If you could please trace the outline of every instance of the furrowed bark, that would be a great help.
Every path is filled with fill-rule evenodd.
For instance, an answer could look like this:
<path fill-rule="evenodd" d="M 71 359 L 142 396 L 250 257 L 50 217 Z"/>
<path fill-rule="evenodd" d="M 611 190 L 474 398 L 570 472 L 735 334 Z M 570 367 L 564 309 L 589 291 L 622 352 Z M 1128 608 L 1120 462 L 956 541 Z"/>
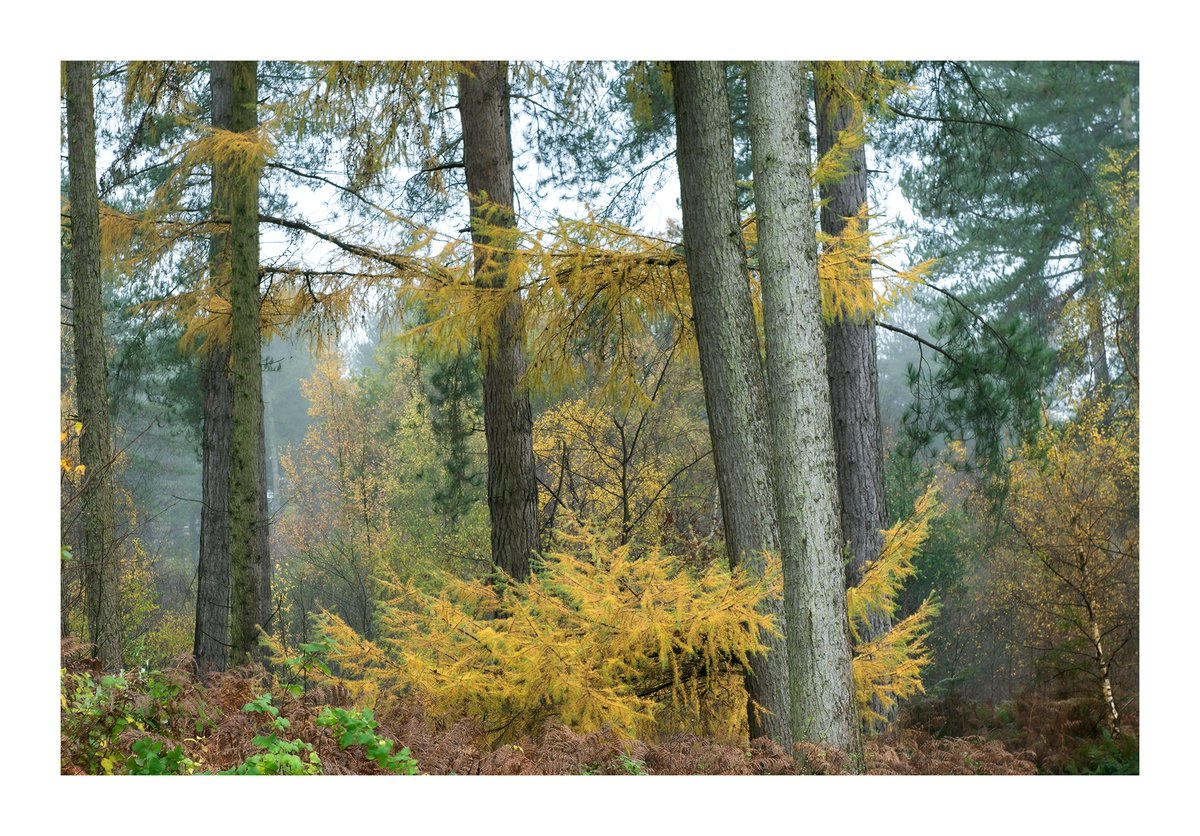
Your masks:
<path fill-rule="evenodd" d="M 519 294 L 511 289 L 492 329 L 480 335 L 484 366 L 483 382 L 485 431 L 488 461 L 487 492 L 491 524 L 492 560 L 499 569 L 517 581 L 529 577 L 531 557 L 538 550 L 537 485 L 532 439 L 532 413 L 527 389 L 522 380 L 526 367 L 523 308 Z M 508 73 L 507 62 L 475 62 L 459 78 L 460 106 L 463 130 L 464 163 L 472 213 L 472 239 L 475 252 L 475 282 L 480 288 L 501 289 L 510 287 L 503 239 L 503 229 L 515 229 Z"/>
<path fill-rule="evenodd" d="M 851 555 L 844 568 L 847 588 L 859 584 L 866 566 L 880 557 L 884 545 L 883 532 L 888 519 L 883 470 L 883 444 L 879 405 L 875 318 L 868 314 L 858 319 L 842 317 L 828 324 L 828 376 L 837 467 L 842 534 Z M 847 219 L 857 214 L 868 199 L 865 145 L 849 150 L 848 171 L 841 179 L 821 185 L 822 208 L 819 216 L 823 233 L 833 236 L 841 235 L 847 225 Z M 839 133 L 853 128 L 853 109 L 839 99 L 822 74 L 817 72 L 816 99 L 818 156 L 826 154 L 835 146 Z M 886 613 L 875 613 L 861 636 L 862 642 L 870 642 L 890 631 L 893 622 Z M 877 702 L 874 709 L 893 723 L 897 716 L 896 706 L 886 709 Z"/>
<path fill-rule="evenodd" d="M 772 458 L 784 577 L 784 603 L 794 731 L 797 739 L 828 744 L 855 755 L 861 752 L 852 670 L 852 652 L 846 604 L 835 462 L 810 178 L 803 67 L 797 62 L 752 62 L 746 65 L 748 105 L 763 305 Z"/>
<path fill-rule="evenodd" d="M 743 565 L 754 576 L 766 570 L 766 553 L 778 553 L 779 545 L 763 375 L 736 199 L 731 121 L 723 66 L 710 62 L 672 62 L 685 249 L 700 363 L 730 564 Z M 749 695 L 767 713 L 749 712 L 750 737 L 766 735 L 790 749 L 792 738 L 786 645 L 780 636 L 763 636 L 768 652 L 752 658 L 746 681 Z M 775 597 L 763 602 L 763 610 L 774 616 L 778 628 L 784 629 L 783 600 Z"/>
<path fill-rule="evenodd" d="M 115 543 L 114 498 L 112 470 L 113 452 L 108 410 L 107 359 L 104 341 L 98 186 L 96 176 L 93 62 L 66 62 L 69 189 L 71 208 L 71 255 L 73 319 L 78 415 L 84 427 L 80 441 L 80 458 L 85 470 L 81 492 L 81 549 L 76 558 L 83 563 L 87 626 L 92 647 L 104 670 L 117 671 L 122 665 L 119 583 L 119 555 Z"/>
<path fill-rule="evenodd" d="M 231 433 L 231 476 L 229 500 L 229 527 L 231 600 L 230 627 L 230 663 L 235 665 L 260 657 L 258 637 L 264 554 L 261 547 L 260 527 L 267 524 L 262 516 L 260 495 L 264 485 L 261 472 L 262 398 L 258 224 L 258 162 L 241 161 L 242 165 L 217 165 L 217 176 L 229 178 L 226 184 L 228 199 L 232 334 L 230 347 L 233 382 L 233 399 Z M 257 126 L 257 62 L 231 62 L 231 129 L 242 133 Z"/>
<path fill-rule="evenodd" d="M 198 672 L 225 671 L 228 661 L 230 594 L 229 534 L 230 446 L 233 393 L 229 346 L 215 343 L 207 347 L 203 362 L 202 499 L 199 558 L 197 572 L 197 602 L 193 654 Z M 231 63 L 218 61 L 211 64 L 212 126 L 229 129 L 231 124 Z M 214 291 L 228 298 L 229 290 L 228 257 L 225 253 L 229 237 L 224 231 L 211 236 L 209 262 Z M 214 216 L 228 215 L 228 197 L 222 193 L 227 180 L 214 172 L 211 203 Z"/>

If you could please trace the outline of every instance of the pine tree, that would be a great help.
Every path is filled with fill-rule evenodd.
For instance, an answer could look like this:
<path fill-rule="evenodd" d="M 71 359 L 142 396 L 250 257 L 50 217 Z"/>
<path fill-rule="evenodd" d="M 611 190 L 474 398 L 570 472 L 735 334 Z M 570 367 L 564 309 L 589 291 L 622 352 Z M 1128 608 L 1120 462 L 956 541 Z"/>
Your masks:
<path fill-rule="evenodd" d="M 472 212 L 475 285 L 506 295 L 493 326 L 480 334 L 483 359 L 484 420 L 488 455 L 487 491 L 492 530 L 492 560 L 497 567 L 517 581 L 529 576 L 531 556 L 538 550 L 537 487 L 532 438 L 533 423 L 528 391 L 522 378 L 526 368 L 522 303 L 509 270 L 507 231 L 517 229 L 513 212 L 513 182 L 508 70 L 507 62 L 476 62 L 459 76 L 460 103 L 463 131 L 463 157 Z"/>
<path fill-rule="evenodd" d="M 734 183 L 732 134 L 723 65 L 711 62 L 674 62 L 671 66 L 675 105 L 684 240 L 696 334 L 730 564 L 744 565 L 753 578 L 766 572 L 766 555 L 779 552 L 779 543 L 764 381 Z M 767 653 L 752 656 L 746 684 L 752 701 L 767 711 L 763 714 L 750 707 L 751 738 L 764 734 L 788 747 L 792 742 L 787 649 L 781 636 L 769 637 Z M 773 614 L 779 627 L 784 623 L 783 600 L 773 596 L 764 599 L 764 611 Z"/>
<path fill-rule="evenodd" d="M 887 513 L 883 471 L 883 446 L 879 402 L 874 313 L 864 310 L 858 317 L 842 313 L 828 324 L 829 384 L 837 465 L 841 528 L 852 557 L 845 566 L 847 588 L 857 585 L 866 566 L 881 556 Z M 868 200 L 866 154 L 861 104 L 856 108 L 851 97 L 862 96 L 864 68 L 848 62 L 822 63 L 815 70 L 817 148 L 820 158 L 834 151 L 841 136 L 848 135 L 843 175 L 821 182 L 821 231 L 835 240 L 846 231 L 849 219 L 858 217 Z M 861 639 L 868 642 L 886 633 L 891 625 L 885 613 L 880 613 Z M 857 280 L 871 282 L 870 264 L 856 265 Z"/>
<path fill-rule="evenodd" d="M 80 559 L 84 566 L 86 605 L 89 638 L 104 670 L 115 671 L 123 665 L 120 626 L 119 554 L 115 543 L 113 483 L 111 469 L 114 460 L 108 413 L 107 368 L 103 321 L 103 298 L 100 258 L 100 228 L 96 160 L 92 62 L 66 62 L 69 189 L 71 218 L 71 264 L 73 319 L 78 409 L 83 428 L 79 454 L 85 473 L 82 498 Z"/>
<path fill-rule="evenodd" d="M 1110 382 L 1126 390 L 1136 375 L 1136 352 L 1120 350 L 1117 340 L 1137 331 L 1137 296 L 1112 292 L 1096 271 L 1094 247 L 1111 219 L 1091 211 L 1101 202 L 1102 170 L 1113 152 L 1123 157 L 1137 149 L 1138 68 L 1134 62 L 947 62 L 917 64 L 913 94 L 888 106 L 900 118 L 877 138 L 877 146 L 901 163 L 901 188 L 923 221 L 914 231 L 917 245 L 939 259 L 938 274 L 954 284 L 956 299 L 946 298 L 933 336 L 958 360 L 912 380 L 937 400 L 926 398 L 906 418 L 913 441 L 925 445 L 940 435 L 971 440 L 972 459 L 996 470 L 1004 467 L 1005 449 L 1036 434 L 1041 416 L 1040 398 L 1057 376 L 1069 385 L 1086 385 L 1103 396 Z"/>
<path fill-rule="evenodd" d="M 432 412 L 430 419 L 431 428 L 443 451 L 444 480 L 434 495 L 435 508 L 447 521 L 452 530 L 476 501 L 479 484 L 473 465 L 469 443 L 474 431 L 481 391 L 477 353 L 459 350 L 446 359 L 434 357 L 423 365 L 431 368 L 427 377 L 427 396 Z"/>
<path fill-rule="evenodd" d="M 851 665 L 851 646 L 844 591 L 837 483 L 817 259 L 815 223 L 811 207 L 805 86 L 808 78 L 797 62 L 752 62 L 746 66 L 748 105 L 768 386 L 765 393 L 770 417 L 771 455 L 783 566 L 787 646 L 791 689 L 793 730 L 799 740 L 828 743 L 850 753 L 861 753 Z"/>
<path fill-rule="evenodd" d="M 229 372 L 230 347 L 218 338 L 209 336 L 204 347 L 203 369 L 202 505 L 197 582 L 196 620 L 193 653 L 197 669 L 202 672 L 225 670 L 227 663 L 230 593 L 229 535 L 230 439 L 233 393 L 233 382 Z M 212 61 L 210 72 L 212 127 L 231 130 L 232 66 L 230 62 Z M 209 264 L 214 292 L 228 297 L 228 272 L 225 251 L 229 237 L 228 230 L 220 229 L 211 236 Z M 213 214 L 223 214 L 229 198 L 219 190 L 228 188 L 228 178 L 218 177 L 214 168 L 211 203 Z"/>
<path fill-rule="evenodd" d="M 230 624 L 230 663 L 239 663 L 258 655 L 258 630 L 262 620 L 263 562 L 269 558 L 263 551 L 260 529 L 268 524 L 262 513 L 262 492 L 265 487 L 262 470 L 262 387 L 258 231 L 258 180 L 261 161 L 255 149 L 228 163 L 216 162 L 216 178 L 228 178 L 214 192 L 227 198 L 229 230 L 228 242 L 232 331 L 230 344 L 233 391 L 231 422 L 231 478 L 229 496 Z M 257 62 L 231 62 L 230 130 L 237 133 L 253 131 L 257 125 Z"/>

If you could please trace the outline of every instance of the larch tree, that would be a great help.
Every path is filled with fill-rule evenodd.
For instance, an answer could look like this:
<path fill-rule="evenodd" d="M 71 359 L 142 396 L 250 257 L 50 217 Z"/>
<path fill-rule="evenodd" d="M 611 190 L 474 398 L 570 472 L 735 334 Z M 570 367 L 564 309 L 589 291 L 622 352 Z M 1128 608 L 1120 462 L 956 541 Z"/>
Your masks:
<path fill-rule="evenodd" d="M 767 570 L 767 555 L 780 551 L 764 379 L 735 190 L 732 129 L 723 65 L 713 62 L 673 62 L 671 67 L 676 115 L 677 146 L 684 240 L 695 327 L 729 559 L 758 577 Z M 767 652 L 752 657 L 746 683 L 752 702 L 766 711 L 749 710 L 750 737 L 766 735 L 788 748 L 792 741 L 787 647 L 782 636 L 766 637 Z M 763 605 L 781 628 L 784 623 L 783 599 L 771 596 Z"/>
<path fill-rule="evenodd" d="M 471 228 L 476 286 L 507 295 L 494 323 L 480 334 L 483 363 L 484 420 L 488 461 L 487 498 L 491 521 L 492 560 L 496 566 L 516 581 L 529 577 L 531 557 L 538 548 L 537 485 L 532 436 L 533 421 L 528 391 L 522 378 L 526 369 L 523 305 L 508 267 L 506 230 L 517 231 L 513 209 L 513 169 L 508 70 L 507 62 L 473 62 L 459 76 L 460 110 L 463 132 L 463 157 L 472 215 Z"/>
<path fill-rule="evenodd" d="M 851 663 L 852 658 L 841 551 L 841 533 L 820 288 L 818 283 L 815 223 L 811 200 L 804 67 L 796 62 L 752 62 L 746 65 L 748 105 L 768 386 L 766 392 L 784 579 L 784 603 L 794 731 L 798 739 L 826 743 L 851 753 L 861 752 Z"/>
<path fill-rule="evenodd" d="M 888 521 L 884 484 L 883 447 L 879 403 L 875 321 L 871 310 L 838 311 L 828 325 L 828 377 L 836 455 L 841 528 L 852 557 L 845 564 L 846 587 L 857 586 L 867 565 L 880 557 L 884 544 L 882 532 Z M 834 240 L 844 233 L 850 219 L 860 217 L 868 196 L 865 146 L 861 141 L 863 126 L 848 96 L 859 94 L 863 83 L 861 67 L 848 63 L 836 64 L 818 63 L 815 73 L 817 148 L 820 157 L 833 152 L 844 132 L 856 132 L 860 137 L 842 152 L 846 158 L 841 175 L 821 183 L 821 231 Z M 869 642 L 888 632 L 891 622 L 885 612 L 874 612 L 861 640 Z M 871 282 L 870 264 L 853 264 L 859 281 Z M 844 77 L 840 86 L 833 79 L 840 70 Z"/>
<path fill-rule="evenodd" d="M 197 587 L 196 618 L 193 652 L 197 669 L 204 672 L 225 670 L 227 661 L 230 591 L 229 539 L 230 436 L 233 395 L 233 382 L 229 372 L 230 347 L 218 338 L 209 338 L 203 358 L 202 504 Z M 231 129 L 232 66 L 230 62 L 212 61 L 210 80 L 212 127 Z M 220 228 L 211 238 L 209 262 L 214 293 L 228 294 L 228 261 L 224 256 L 229 232 Z M 228 187 L 228 178 L 220 176 L 213 170 L 211 207 L 214 215 L 227 215 L 228 197 L 224 192 Z"/>
<path fill-rule="evenodd" d="M 879 413 L 875 322 L 870 309 L 850 312 L 840 310 L 828 327 L 829 383 L 832 408 L 843 535 L 848 540 L 853 557 L 846 567 L 847 587 L 858 583 L 866 564 L 878 558 L 883 546 L 882 529 L 888 525 L 884 490 L 882 437 Z M 858 217 L 868 198 L 865 145 L 858 142 L 846 150 L 845 174 L 821 184 L 821 231 L 835 239 L 846 230 L 849 219 Z M 831 153 L 843 132 L 863 130 L 854 109 L 830 78 L 833 68 L 819 63 L 815 76 L 818 155 Z M 855 264 L 863 282 L 871 281 L 868 264 Z M 844 65 L 849 73 L 855 73 L 855 67 Z"/>
<path fill-rule="evenodd" d="M 115 542 L 113 482 L 111 468 L 114 459 L 108 413 L 107 368 L 103 321 L 103 293 L 100 263 L 100 226 L 96 160 L 92 62 L 66 62 L 66 101 L 67 111 L 73 320 L 78 412 L 83 427 L 79 454 L 86 473 L 82 488 L 81 535 L 81 559 L 84 569 L 87 624 L 91 642 L 104 670 L 115 671 L 122 667 L 118 550 Z"/>
<path fill-rule="evenodd" d="M 261 621 L 265 554 L 260 529 L 268 524 L 262 513 L 263 502 L 260 493 L 265 489 L 261 448 L 263 432 L 258 221 L 258 181 L 261 163 L 258 147 L 243 148 L 228 161 L 215 161 L 215 177 L 219 183 L 213 191 L 227 201 L 231 336 L 230 345 L 233 386 L 230 445 L 229 534 L 230 587 L 230 662 L 236 664 L 257 656 L 257 637 Z M 252 132 L 257 126 L 257 61 L 233 62 L 230 71 L 230 130 L 236 133 Z"/>

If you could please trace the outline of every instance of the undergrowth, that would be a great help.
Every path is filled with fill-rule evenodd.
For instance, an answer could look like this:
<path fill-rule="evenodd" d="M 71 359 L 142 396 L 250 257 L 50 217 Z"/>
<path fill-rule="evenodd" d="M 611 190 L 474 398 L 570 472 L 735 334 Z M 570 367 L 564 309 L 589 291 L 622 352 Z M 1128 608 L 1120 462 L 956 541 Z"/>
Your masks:
<path fill-rule="evenodd" d="M 62 709 L 61 762 L 63 774 L 296 774 L 619 775 L 909 774 L 1136 774 L 1138 767 L 1136 730 L 1129 729 L 1114 739 L 1096 731 L 1095 707 L 1084 702 L 1027 697 L 995 707 L 958 701 L 924 701 L 905 715 L 906 728 L 890 736 L 866 739 L 861 764 L 832 748 L 800 743 L 791 754 L 766 738 L 746 742 L 680 732 L 639 740 L 610 727 L 579 733 L 553 717 L 497 746 L 478 719 L 429 711 L 426 701 L 415 692 L 394 701 L 384 716 L 353 702 L 348 689 L 309 681 L 307 690 L 286 688 L 290 674 L 286 667 L 273 677 L 260 667 L 243 668 L 197 680 L 186 660 L 167 670 L 127 672 L 119 676 L 103 676 L 75 649 L 65 645 L 61 681 Z"/>

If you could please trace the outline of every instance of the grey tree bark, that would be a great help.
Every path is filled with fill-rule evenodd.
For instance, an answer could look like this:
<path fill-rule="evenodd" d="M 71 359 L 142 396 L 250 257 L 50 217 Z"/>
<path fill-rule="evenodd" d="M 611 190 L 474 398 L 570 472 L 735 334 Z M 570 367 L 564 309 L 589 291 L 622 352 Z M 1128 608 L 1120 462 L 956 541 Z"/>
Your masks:
<path fill-rule="evenodd" d="M 784 604 L 791 685 L 793 728 L 797 739 L 830 744 L 846 752 L 862 754 L 852 672 L 852 652 L 847 613 L 826 352 L 817 269 L 817 250 L 811 186 L 804 66 L 796 62 L 752 62 L 746 65 L 748 110 L 762 291 L 772 457 L 784 576 Z"/>
<path fill-rule="evenodd" d="M 766 553 L 777 553 L 779 545 L 763 372 L 735 192 L 732 129 L 723 65 L 712 62 L 672 62 L 684 241 L 698 348 L 729 558 L 732 565 L 744 564 L 751 574 L 761 575 L 766 569 Z M 752 658 L 746 684 L 752 701 L 767 711 L 763 715 L 750 708 L 750 737 L 766 735 L 789 749 L 792 742 L 787 650 L 782 637 L 766 636 L 767 653 Z M 765 600 L 763 610 L 774 616 L 781 631 L 785 628 L 782 598 Z"/>
<path fill-rule="evenodd" d="M 480 335 L 483 363 L 484 420 L 488 462 L 487 493 L 491 524 L 492 559 L 496 566 L 515 580 L 529 578 L 531 557 L 538 548 L 537 485 L 532 439 L 532 414 L 528 392 L 522 380 L 526 368 L 523 311 L 520 295 L 512 289 L 493 327 Z M 463 130 L 463 156 L 472 215 L 472 239 L 475 252 L 475 282 L 480 288 L 508 288 L 506 268 L 509 261 L 495 235 L 484 227 L 515 228 L 513 213 L 513 176 L 508 71 L 507 62 L 473 62 L 459 77 L 460 110 Z M 483 208 L 486 199 L 492 210 Z"/>
<path fill-rule="evenodd" d="M 232 167 L 217 165 L 214 176 L 227 179 L 221 193 L 228 196 L 231 314 L 232 330 L 230 347 L 233 382 L 233 397 L 231 431 L 231 477 L 229 497 L 229 543 L 231 594 L 230 629 L 230 663 L 236 665 L 261 656 L 257 642 L 261 613 L 263 560 L 261 528 L 268 524 L 261 512 L 264 486 L 261 451 L 263 433 L 258 224 L 258 168 L 255 164 Z M 231 62 L 231 130 L 244 132 L 257 126 L 257 62 Z"/>
<path fill-rule="evenodd" d="M 259 485 L 257 495 L 257 517 L 258 523 L 256 527 L 257 547 L 261 555 L 259 589 L 259 608 L 258 623 L 266 634 L 271 634 L 273 612 L 272 587 L 274 565 L 271 559 L 269 539 L 270 529 L 270 512 L 267 494 L 267 488 L 269 481 L 265 437 L 265 405 L 262 398 L 262 390 L 260 381 L 259 400 L 260 429 L 257 441 Z"/>
<path fill-rule="evenodd" d="M 103 294 L 100 260 L 99 200 L 96 171 L 93 85 L 93 62 L 66 62 L 69 189 L 71 208 L 71 256 L 73 320 L 78 414 L 84 428 L 80 441 L 80 457 L 85 469 L 81 491 L 81 549 L 76 558 L 83 563 L 87 621 L 90 640 L 103 669 L 114 672 L 122 666 L 119 584 L 119 556 L 115 542 L 114 499 L 112 471 L 113 453 L 108 411 L 107 366 L 103 325 Z"/>
<path fill-rule="evenodd" d="M 225 670 L 228 662 L 230 595 L 229 534 L 229 510 L 231 427 L 233 394 L 229 346 L 214 341 L 207 348 L 203 360 L 202 497 L 195 628 L 193 654 L 197 670 L 202 673 Z M 231 63 L 216 61 L 211 63 L 210 86 L 213 127 L 229 129 L 231 125 Z M 220 232 L 211 236 L 209 262 L 214 290 L 228 298 L 229 290 L 228 257 L 225 251 L 228 244 L 228 233 Z M 227 178 L 213 174 L 211 210 L 215 217 L 228 216 Z"/>
<path fill-rule="evenodd" d="M 197 606 L 193 654 L 198 671 L 203 673 L 226 670 L 230 603 L 230 579 L 228 509 L 230 481 L 230 438 L 233 389 L 229 369 L 229 348 L 223 344 L 209 347 L 204 359 L 203 383 L 202 496 L 199 560 L 197 574 Z"/>

